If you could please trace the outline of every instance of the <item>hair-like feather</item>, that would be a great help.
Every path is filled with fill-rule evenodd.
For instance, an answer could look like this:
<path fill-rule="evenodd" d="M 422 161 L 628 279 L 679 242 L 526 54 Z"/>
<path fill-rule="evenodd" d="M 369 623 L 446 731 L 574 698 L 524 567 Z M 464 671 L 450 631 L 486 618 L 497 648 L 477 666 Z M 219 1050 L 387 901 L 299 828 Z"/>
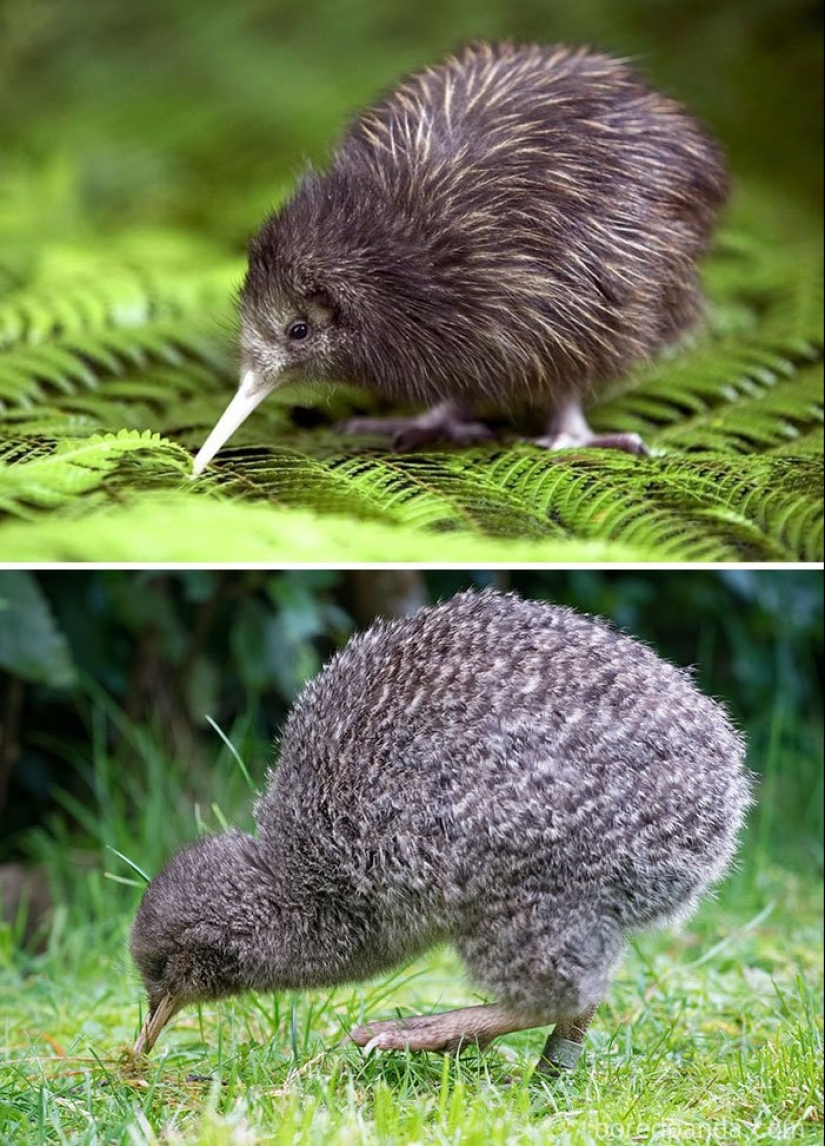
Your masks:
<path fill-rule="evenodd" d="M 695 323 L 702 309 L 696 262 L 706 248 L 728 185 L 718 146 L 679 104 L 646 86 L 629 64 L 585 49 L 478 44 L 408 78 L 349 125 L 325 173 L 307 175 L 290 201 L 266 223 L 252 245 L 242 300 L 246 353 L 254 365 L 270 316 L 318 300 L 332 317 L 328 331 L 299 367 L 309 376 L 348 380 L 388 396 L 431 403 L 447 399 L 493 403 L 507 410 L 528 399 L 544 402 L 586 392 L 671 343 Z"/>

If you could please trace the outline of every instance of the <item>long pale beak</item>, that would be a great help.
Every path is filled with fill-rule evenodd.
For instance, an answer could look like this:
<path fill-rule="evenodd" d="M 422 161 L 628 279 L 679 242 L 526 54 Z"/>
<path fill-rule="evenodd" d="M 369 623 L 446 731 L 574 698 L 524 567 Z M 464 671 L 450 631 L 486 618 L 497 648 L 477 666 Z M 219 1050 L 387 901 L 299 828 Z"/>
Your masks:
<path fill-rule="evenodd" d="M 156 1007 L 148 1013 L 135 1044 L 134 1053 L 139 1054 L 149 1053 L 164 1027 L 183 1003 L 174 995 L 167 993 L 160 1000 Z"/>
<path fill-rule="evenodd" d="M 263 381 L 252 371 L 247 371 L 242 377 L 238 390 L 194 459 L 192 477 L 198 477 L 215 455 L 237 429 L 275 387 L 277 381 Z"/>

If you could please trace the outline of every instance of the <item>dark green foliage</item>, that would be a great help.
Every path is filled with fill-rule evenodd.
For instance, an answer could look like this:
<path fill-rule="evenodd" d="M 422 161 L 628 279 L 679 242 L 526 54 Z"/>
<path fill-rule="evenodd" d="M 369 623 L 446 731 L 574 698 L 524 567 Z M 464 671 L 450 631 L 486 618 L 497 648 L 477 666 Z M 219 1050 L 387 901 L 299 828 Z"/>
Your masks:
<path fill-rule="evenodd" d="M 32 573 L 15 570 L 0 570 L 0 669 L 5 671 L 24 681 L 45 684 L 57 689 L 70 687 L 76 683 L 76 673 L 68 644 L 55 619 L 48 601 Z"/>
<path fill-rule="evenodd" d="M 13 116 L 4 124 L 9 161 L 0 177 L 0 548 L 6 560 L 681 560 L 820 560 L 822 556 L 822 250 L 811 82 L 821 64 L 806 5 L 725 5 L 699 16 L 691 5 L 671 7 L 682 34 L 652 44 L 650 6 L 642 1 L 558 16 L 552 28 L 530 5 L 465 12 L 457 1 L 421 17 L 414 30 L 380 7 L 264 11 L 248 0 L 232 6 L 179 4 L 172 24 L 157 0 L 127 14 L 110 0 L 58 8 L 9 2 L 1 61 Z M 707 268 L 710 320 L 693 345 L 639 371 L 591 412 L 596 428 L 638 430 L 655 452 L 642 462 L 601 451 L 546 454 L 508 435 L 489 448 L 401 456 L 335 435 L 332 424 L 369 400 L 350 391 L 285 391 L 268 398 L 198 484 L 187 481 L 190 453 L 201 444 L 235 386 L 233 295 L 244 271 L 243 242 L 272 204 L 285 194 L 305 153 L 321 157 L 347 113 L 404 68 L 438 54 L 464 36 L 503 35 L 594 40 L 619 52 L 647 49 L 646 70 L 716 123 L 728 146 L 735 179 L 734 202 Z M 36 84 L 24 63 L 31 55 L 41 61 Z M 59 133 L 51 125 L 55 103 L 64 110 Z"/>
<path fill-rule="evenodd" d="M 65 571 L 0 573 L 0 668 L 0 706 L 9 743 L 7 787 L 0 771 L 0 834 L 15 848 L 14 830 L 42 818 L 56 799 L 68 804 L 72 820 L 83 826 L 89 804 L 99 798 L 100 780 L 94 776 L 101 752 L 123 773 L 106 778 L 124 821 L 129 820 L 153 769 L 161 768 L 188 799 L 238 773 L 206 717 L 216 720 L 260 783 L 273 754 L 270 746 L 298 689 L 357 626 L 365 626 L 386 598 L 376 572 L 175 570 L 169 571 Z M 417 600 L 441 600 L 470 585 L 494 584 L 608 617 L 678 664 L 696 666 L 700 688 L 725 700 L 748 735 L 751 767 L 762 773 L 771 759 L 777 771 L 763 781 L 806 835 L 821 834 L 823 581 L 821 571 L 619 571 L 527 569 L 515 572 L 453 570 L 399 575 Z M 149 742 L 162 746 L 166 764 L 155 763 Z M 44 664 L 56 675 L 43 678 Z"/>

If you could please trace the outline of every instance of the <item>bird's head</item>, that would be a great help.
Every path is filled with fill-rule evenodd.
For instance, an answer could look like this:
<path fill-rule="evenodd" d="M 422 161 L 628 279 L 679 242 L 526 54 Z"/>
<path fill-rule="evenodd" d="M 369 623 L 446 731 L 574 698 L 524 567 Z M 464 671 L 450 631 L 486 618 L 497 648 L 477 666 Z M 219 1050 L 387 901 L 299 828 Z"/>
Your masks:
<path fill-rule="evenodd" d="M 291 382 L 344 381 L 352 374 L 349 359 L 353 330 L 352 295 L 361 276 L 357 255 L 358 242 L 336 202 L 331 202 L 322 182 L 312 175 L 303 182 L 294 198 L 267 220 L 250 244 L 248 268 L 240 294 L 240 380 L 238 389 L 194 461 L 194 476 L 200 473 L 228 439 L 267 396 L 278 387 Z"/>
<path fill-rule="evenodd" d="M 411 380 L 416 373 L 416 353 L 431 345 L 434 359 L 429 372 L 437 374 L 444 334 L 444 317 L 453 295 L 440 287 L 444 259 L 452 267 L 456 254 L 432 252 L 409 221 L 409 211 L 392 202 L 370 182 L 370 174 L 333 169 L 326 176 L 307 175 L 292 198 L 264 224 L 250 245 L 248 269 L 240 295 L 240 387 L 194 460 L 194 476 L 198 476 L 233 433 L 273 390 L 287 382 L 346 382 L 408 398 L 418 397 Z"/>
<path fill-rule="evenodd" d="M 223 835 L 203 838 L 179 851 L 146 888 L 133 925 L 129 947 L 148 994 L 148 1012 L 135 1048 L 138 1053 L 150 1051 L 166 1023 L 184 1005 L 240 993 L 254 984 L 254 969 L 249 959 L 255 952 L 256 913 L 249 910 L 249 872 L 256 870 L 249 860 L 248 852 L 256 847 L 255 841 L 239 832 L 229 832 Z"/>

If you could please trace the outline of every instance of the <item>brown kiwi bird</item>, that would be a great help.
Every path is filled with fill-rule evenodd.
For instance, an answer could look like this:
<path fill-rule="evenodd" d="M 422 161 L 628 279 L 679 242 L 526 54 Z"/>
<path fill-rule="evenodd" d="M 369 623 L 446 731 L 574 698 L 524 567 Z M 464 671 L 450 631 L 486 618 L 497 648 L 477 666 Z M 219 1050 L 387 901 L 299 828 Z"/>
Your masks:
<path fill-rule="evenodd" d="M 353 419 L 347 430 L 390 435 L 400 449 L 446 440 L 462 443 L 491 437 L 477 412 L 492 408 L 509 415 L 525 405 L 539 406 L 548 414 L 543 447 L 597 446 L 647 452 L 637 434 L 592 432 L 581 406 L 598 388 L 674 342 L 695 324 L 703 308 L 696 260 L 705 251 L 728 187 L 720 148 L 680 104 L 648 87 L 627 62 L 585 49 L 480 43 L 406 78 L 393 92 L 350 122 L 324 174 L 307 173 L 291 199 L 265 222 L 250 246 L 248 271 L 241 292 L 241 379 L 238 391 L 194 461 L 197 475 L 265 396 L 284 381 L 341 381 L 364 387 L 383 398 L 424 405 L 418 416 Z"/>
<path fill-rule="evenodd" d="M 301 693 L 283 729 L 278 763 L 255 807 L 256 834 L 233 831 L 200 839 L 179 851 L 144 891 L 131 933 L 131 950 L 146 988 L 149 1009 L 135 1049 L 147 1052 L 180 1006 L 248 991 L 285 991 L 363 981 L 405 963 L 443 941 L 455 947 L 472 981 L 493 1001 L 451 1012 L 367 1022 L 350 1033 L 356 1044 L 375 1050 L 451 1051 L 519 1030 L 556 1024 L 540 1058 L 540 1069 L 552 1073 L 574 1066 L 591 1019 L 633 933 L 687 917 L 730 864 L 751 793 L 742 740 L 723 707 L 701 693 L 690 677 L 635 640 L 569 609 L 487 591 L 467 592 L 401 620 L 377 623 L 354 637 Z"/>

